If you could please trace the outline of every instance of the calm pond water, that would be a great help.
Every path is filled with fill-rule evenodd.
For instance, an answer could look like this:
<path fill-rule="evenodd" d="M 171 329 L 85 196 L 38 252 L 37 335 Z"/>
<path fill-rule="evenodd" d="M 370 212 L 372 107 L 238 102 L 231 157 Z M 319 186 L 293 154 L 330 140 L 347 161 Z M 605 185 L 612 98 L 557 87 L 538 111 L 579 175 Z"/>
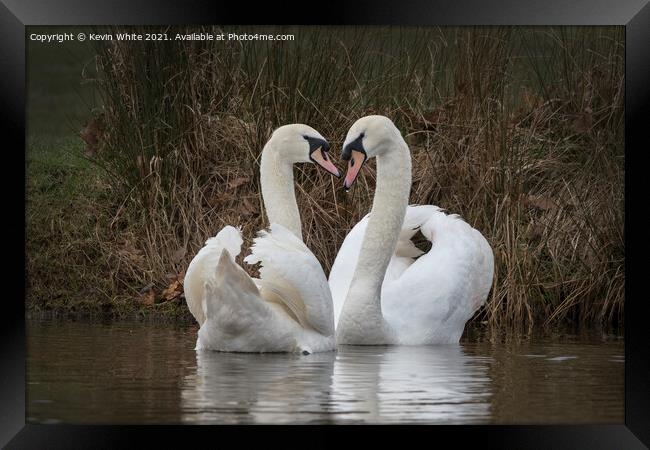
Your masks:
<path fill-rule="evenodd" d="M 27 325 L 27 421 L 33 423 L 114 424 L 153 423 L 221 424 L 226 423 L 414 423 L 447 424 L 624 423 L 624 344 L 621 336 L 597 334 L 575 336 L 559 335 L 520 341 L 492 343 L 486 340 L 463 341 L 457 346 L 421 347 L 367 347 L 343 346 L 336 352 L 307 355 L 194 352 L 197 328 L 128 322 L 106 324 L 82 322 L 30 321 Z"/>

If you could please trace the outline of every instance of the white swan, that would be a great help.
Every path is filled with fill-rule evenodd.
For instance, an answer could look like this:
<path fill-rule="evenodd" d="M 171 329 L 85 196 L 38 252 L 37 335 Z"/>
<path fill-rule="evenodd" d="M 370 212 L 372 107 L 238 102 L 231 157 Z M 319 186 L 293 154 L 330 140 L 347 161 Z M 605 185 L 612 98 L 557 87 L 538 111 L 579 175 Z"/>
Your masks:
<path fill-rule="evenodd" d="M 344 186 L 349 190 L 367 158 L 377 157 L 377 184 L 372 209 L 347 235 L 331 270 L 329 282 L 334 304 L 337 343 L 370 345 L 391 344 L 414 345 L 458 343 L 466 322 L 485 301 L 492 284 L 494 263 L 492 250 L 484 237 L 456 215 L 447 215 L 435 206 L 408 206 L 411 183 L 411 160 L 409 148 L 392 121 L 382 116 L 368 116 L 358 120 L 349 130 L 343 148 L 343 159 L 349 160 Z M 432 244 L 431 250 L 424 254 L 409 240 L 419 230 Z"/>
<path fill-rule="evenodd" d="M 302 241 L 301 224 L 294 191 L 293 164 L 300 162 L 315 162 L 338 177 L 338 171 L 327 156 L 329 145 L 321 135 L 312 128 L 301 124 L 281 126 L 274 132 L 262 151 L 260 171 L 262 194 L 270 225 L 269 231 L 261 231 L 251 247 L 252 253 L 243 260 L 250 264 L 261 263 L 260 279 L 252 279 L 233 259 L 240 253 L 243 241 L 239 230 L 227 225 L 214 237 L 208 240 L 189 265 L 184 280 L 185 295 L 188 307 L 200 326 L 195 350 L 209 350 L 243 352 L 301 352 L 306 353 L 333 350 L 335 346 L 332 302 L 327 280 L 319 262 Z"/>

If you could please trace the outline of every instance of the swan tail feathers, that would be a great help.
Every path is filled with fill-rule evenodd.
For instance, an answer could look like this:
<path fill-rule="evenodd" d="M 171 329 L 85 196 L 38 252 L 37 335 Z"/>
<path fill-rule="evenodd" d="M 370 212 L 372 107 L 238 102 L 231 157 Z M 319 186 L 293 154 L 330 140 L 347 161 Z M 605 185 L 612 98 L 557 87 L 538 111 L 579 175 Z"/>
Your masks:
<path fill-rule="evenodd" d="M 234 260 L 227 249 L 223 249 L 213 276 L 205 281 L 205 292 L 206 320 L 199 330 L 196 348 L 222 351 L 247 352 L 284 351 L 298 347 L 295 339 L 268 303 L 263 300 L 254 281 Z"/>
<path fill-rule="evenodd" d="M 253 320 L 259 321 L 270 315 L 270 310 L 261 302 L 259 290 L 252 279 L 234 260 L 225 247 L 221 252 L 214 274 L 205 281 L 204 300 L 207 320 L 215 321 L 221 332 L 236 334 L 251 326 Z"/>

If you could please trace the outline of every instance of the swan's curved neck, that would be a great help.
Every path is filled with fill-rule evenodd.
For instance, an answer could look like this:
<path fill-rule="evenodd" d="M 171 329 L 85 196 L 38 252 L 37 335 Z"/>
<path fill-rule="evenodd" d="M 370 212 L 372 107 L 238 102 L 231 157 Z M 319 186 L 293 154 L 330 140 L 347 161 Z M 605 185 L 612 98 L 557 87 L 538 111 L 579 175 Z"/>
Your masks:
<path fill-rule="evenodd" d="M 269 224 L 276 223 L 285 227 L 302 240 L 301 222 L 294 189 L 293 164 L 283 160 L 279 153 L 271 143 L 267 143 L 262 152 L 260 170 L 261 187 L 264 204 Z"/>
<path fill-rule="evenodd" d="M 353 343 L 384 344 L 393 343 L 390 329 L 382 316 L 381 305 L 381 289 L 384 277 L 397 243 L 404 219 L 408 203 L 411 184 L 411 160 L 408 147 L 400 136 L 394 144 L 394 148 L 377 157 L 377 181 L 373 204 L 354 275 L 341 314 L 337 331 L 339 335 L 336 341 Z"/>

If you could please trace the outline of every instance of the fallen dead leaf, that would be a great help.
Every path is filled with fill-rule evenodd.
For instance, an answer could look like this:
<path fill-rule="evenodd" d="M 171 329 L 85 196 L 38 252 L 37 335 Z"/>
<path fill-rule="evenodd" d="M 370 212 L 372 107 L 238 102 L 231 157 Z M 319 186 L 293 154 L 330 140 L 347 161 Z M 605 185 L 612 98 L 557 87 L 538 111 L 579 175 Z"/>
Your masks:
<path fill-rule="evenodd" d="M 103 126 L 101 118 L 97 117 L 90 120 L 79 134 L 81 138 L 85 143 L 86 147 L 84 151 L 87 157 L 93 157 L 97 155 L 103 131 Z"/>
<path fill-rule="evenodd" d="M 156 299 L 155 290 L 154 292 L 153 285 L 148 285 L 146 290 L 141 290 L 140 295 L 138 299 L 139 303 L 149 306 L 154 304 Z"/>
<path fill-rule="evenodd" d="M 528 230 L 526 236 L 529 240 L 535 240 L 539 239 L 544 235 L 545 227 L 543 224 L 538 223 L 534 223 Z"/>
<path fill-rule="evenodd" d="M 215 207 L 220 205 L 228 201 L 228 200 L 232 199 L 233 195 L 232 193 L 226 192 L 222 192 L 217 194 L 216 194 L 209 198 L 208 202 L 211 207 Z"/>
<path fill-rule="evenodd" d="M 463 80 L 459 80 L 456 84 L 456 88 L 458 93 L 461 94 L 467 94 L 469 90 L 469 85 L 467 81 Z"/>
<path fill-rule="evenodd" d="M 165 289 L 162 291 L 161 296 L 162 301 L 169 301 L 179 299 L 182 294 L 183 296 L 183 287 L 181 279 L 176 279 Z"/>
<path fill-rule="evenodd" d="M 228 182 L 227 185 L 228 189 L 234 189 L 246 183 L 251 179 L 247 177 L 238 177 Z"/>
<path fill-rule="evenodd" d="M 149 291 L 153 289 L 154 285 L 153 283 L 149 283 L 149 284 L 141 288 L 139 292 L 140 294 L 144 294 Z"/>
<path fill-rule="evenodd" d="M 534 208 L 545 211 L 557 208 L 558 206 L 556 202 L 549 198 L 544 196 L 524 195 L 521 200 L 523 204 L 534 207 Z"/>
<path fill-rule="evenodd" d="M 143 252 L 135 247 L 131 241 L 126 241 L 123 247 L 117 251 L 117 254 L 126 259 L 137 265 L 141 265 L 144 264 L 144 257 Z"/>
<path fill-rule="evenodd" d="M 242 216 L 247 217 L 252 215 L 258 212 L 256 207 L 253 203 L 250 198 L 244 198 L 241 203 L 240 212 Z"/>
<path fill-rule="evenodd" d="M 184 246 L 178 249 L 173 253 L 172 258 L 171 257 L 173 263 L 176 264 L 182 261 L 182 260 L 185 256 L 187 252 L 187 248 Z"/>
<path fill-rule="evenodd" d="M 543 104 L 543 99 L 539 95 L 535 94 L 532 90 L 527 87 L 524 87 L 522 95 L 522 99 L 525 106 L 529 111 L 537 108 Z"/>
<path fill-rule="evenodd" d="M 593 117 L 591 109 L 587 108 L 582 112 L 577 115 L 573 122 L 573 127 L 576 132 L 580 134 L 584 134 L 589 132 L 592 128 L 593 122 Z"/>

